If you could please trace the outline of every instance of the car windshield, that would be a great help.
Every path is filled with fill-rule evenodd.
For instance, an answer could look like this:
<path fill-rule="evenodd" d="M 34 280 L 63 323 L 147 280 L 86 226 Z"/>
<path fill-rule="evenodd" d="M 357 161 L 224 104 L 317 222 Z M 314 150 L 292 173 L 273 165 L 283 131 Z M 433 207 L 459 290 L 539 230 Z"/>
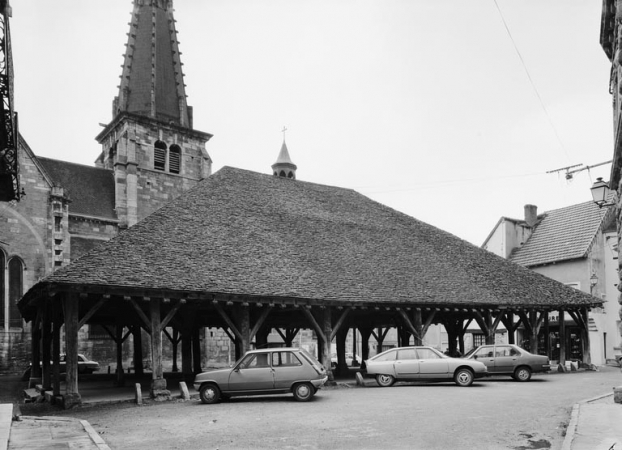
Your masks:
<path fill-rule="evenodd" d="M 477 349 L 477 347 L 476 347 L 472 349 L 463 356 L 463 358 L 467 358 L 471 356 Z"/>

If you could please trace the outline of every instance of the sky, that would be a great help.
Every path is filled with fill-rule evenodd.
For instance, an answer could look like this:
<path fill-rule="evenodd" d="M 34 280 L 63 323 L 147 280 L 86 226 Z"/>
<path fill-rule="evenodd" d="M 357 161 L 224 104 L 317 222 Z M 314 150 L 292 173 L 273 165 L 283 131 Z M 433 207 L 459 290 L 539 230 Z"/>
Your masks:
<path fill-rule="evenodd" d="M 226 165 L 269 174 L 285 137 L 292 161 L 298 166 L 296 179 L 353 189 L 373 199 L 480 246 L 502 216 L 523 219 L 525 204 L 537 205 L 539 213 L 591 200 L 590 187 L 597 177 L 609 180 L 611 164 L 580 171 L 567 181 L 564 172 L 546 173 L 572 165 L 590 166 L 611 160 L 613 153 L 613 125 L 609 79 L 611 65 L 599 44 L 602 2 L 583 0 L 174 0 L 174 8 L 189 105 L 194 109 L 194 128 L 214 135 L 205 147 L 214 162 L 214 172 Z M 132 5 L 131 0 L 86 1 L 82 0 L 12 0 L 11 28 L 15 82 L 15 108 L 19 115 L 20 132 L 35 154 L 92 166 L 101 149 L 94 138 L 112 119 L 112 100 L 117 94 Z"/>

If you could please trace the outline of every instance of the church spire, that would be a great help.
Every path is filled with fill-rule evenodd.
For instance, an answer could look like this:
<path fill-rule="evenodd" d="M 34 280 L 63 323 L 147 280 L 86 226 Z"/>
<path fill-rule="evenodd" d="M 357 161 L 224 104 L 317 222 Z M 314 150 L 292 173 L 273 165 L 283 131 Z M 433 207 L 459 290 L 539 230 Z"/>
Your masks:
<path fill-rule="evenodd" d="M 173 0 L 133 0 L 133 9 L 118 95 L 115 99 L 113 107 L 113 118 L 122 111 L 143 116 L 189 128 L 192 128 L 192 110 L 187 104 L 179 48 L 173 15 Z"/>
<path fill-rule="evenodd" d="M 288 130 L 284 127 L 282 131 L 283 133 L 283 143 L 279 154 L 276 162 L 271 166 L 273 171 L 273 175 L 276 176 L 295 179 L 296 175 L 297 166 L 292 162 L 286 145 L 285 138 L 285 131 Z"/>

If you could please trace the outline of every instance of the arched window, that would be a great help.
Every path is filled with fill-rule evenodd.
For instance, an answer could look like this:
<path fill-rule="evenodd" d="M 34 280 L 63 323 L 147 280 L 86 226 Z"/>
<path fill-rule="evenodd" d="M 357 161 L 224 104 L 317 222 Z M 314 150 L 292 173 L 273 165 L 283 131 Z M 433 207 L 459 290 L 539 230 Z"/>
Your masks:
<path fill-rule="evenodd" d="M 181 149 L 178 145 L 174 144 L 175 145 L 171 145 L 169 153 L 169 171 L 172 173 L 179 174 L 181 166 Z"/>
<path fill-rule="evenodd" d="M 6 258 L 3 251 L 0 248 L 0 328 L 3 328 L 5 324 L 5 278 Z"/>
<path fill-rule="evenodd" d="M 14 257 L 9 261 L 8 269 L 9 291 L 9 327 L 22 327 L 22 317 L 17 307 L 17 303 L 23 294 L 23 264 L 20 258 Z"/>
<path fill-rule="evenodd" d="M 157 140 L 154 145 L 154 169 L 163 171 L 165 170 L 167 145 L 163 141 Z"/>

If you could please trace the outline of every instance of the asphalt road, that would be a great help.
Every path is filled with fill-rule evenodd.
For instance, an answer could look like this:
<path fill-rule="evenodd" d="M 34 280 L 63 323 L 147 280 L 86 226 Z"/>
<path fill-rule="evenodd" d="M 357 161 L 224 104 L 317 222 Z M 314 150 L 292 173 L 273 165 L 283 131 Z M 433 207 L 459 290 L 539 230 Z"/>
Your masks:
<path fill-rule="evenodd" d="M 341 386 L 321 390 L 310 403 L 298 403 L 290 396 L 238 398 L 214 405 L 203 405 L 198 400 L 152 403 L 141 407 L 130 404 L 104 405 L 56 413 L 88 420 L 112 449 L 236 449 L 240 448 L 289 449 L 487 449 L 560 449 L 573 403 L 613 392 L 611 387 L 622 385 L 622 376 L 619 368 L 605 367 L 597 372 L 585 371 L 563 374 L 535 375 L 529 383 L 519 383 L 508 378 L 493 378 L 464 389 L 451 383 L 435 384 L 397 384 L 391 388 L 369 387 L 352 388 Z M 42 414 L 49 415 L 55 413 L 47 410 Z"/>

